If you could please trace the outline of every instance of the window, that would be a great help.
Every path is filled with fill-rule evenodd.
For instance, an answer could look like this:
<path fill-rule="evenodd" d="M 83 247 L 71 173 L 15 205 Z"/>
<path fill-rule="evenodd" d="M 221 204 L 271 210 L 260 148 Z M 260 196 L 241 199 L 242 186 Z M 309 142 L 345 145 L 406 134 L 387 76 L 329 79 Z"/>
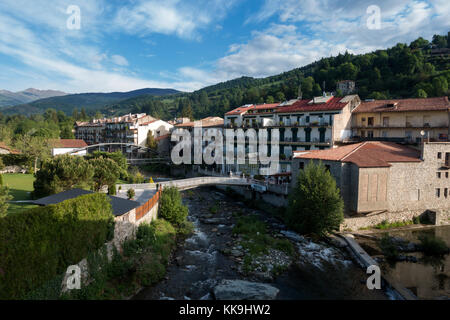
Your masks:
<path fill-rule="evenodd" d="M 437 178 L 439 178 L 440 180 L 441 176 L 441 172 L 437 172 Z"/>
<path fill-rule="evenodd" d="M 445 188 L 444 191 L 444 197 L 447 198 L 448 196 L 448 188 Z"/>
<path fill-rule="evenodd" d="M 367 134 L 368 139 L 369 138 L 373 138 L 374 136 L 374 135 L 373 131 L 368 131 Z"/>
<path fill-rule="evenodd" d="M 368 117 L 368 126 L 373 126 L 374 124 L 374 117 Z"/>
<path fill-rule="evenodd" d="M 438 152 L 437 157 L 438 159 L 442 159 L 442 153 L 440 152 Z"/>
<path fill-rule="evenodd" d="M 389 125 L 389 117 L 383 117 L 383 125 L 384 127 L 388 127 Z"/>
<path fill-rule="evenodd" d="M 325 165 L 326 170 L 327 170 L 329 173 L 331 169 L 330 165 Z"/>
<path fill-rule="evenodd" d="M 445 176 L 448 180 L 449 176 L 449 173 L 447 172 L 446 171 Z"/>
<path fill-rule="evenodd" d="M 439 198 L 440 198 L 440 191 L 441 191 L 438 187 L 436 190 L 436 197 Z"/>
<path fill-rule="evenodd" d="M 382 131 L 382 136 L 383 138 L 387 138 L 388 136 L 388 132 L 386 131 Z"/>
<path fill-rule="evenodd" d="M 304 170 L 304 162 L 300 162 L 299 166 L 300 170 Z"/>
<path fill-rule="evenodd" d="M 361 138 L 365 138 L 365 132 L 363 129 L 361 132 Z"/>

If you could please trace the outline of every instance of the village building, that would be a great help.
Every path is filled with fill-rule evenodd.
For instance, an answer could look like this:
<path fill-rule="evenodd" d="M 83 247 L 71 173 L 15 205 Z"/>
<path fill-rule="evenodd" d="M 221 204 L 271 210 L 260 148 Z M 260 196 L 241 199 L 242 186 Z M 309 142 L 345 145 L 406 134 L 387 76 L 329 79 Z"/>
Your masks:
<path fill-rule="evenodd" d="M 427 210 L 448 210 L 450 201 L 450 142 L 425 142 L 420 148 L 416 148 L 391 142 L 363 142 L 327 150 L 305 151 L 296 153 L 293 160 L 292 183 L 296 183 L 299 172 L 305 168 L 311 161 L 316 163 L 322 162 L 330 172 L 336 181 L 344 201 L 347 213 L 394 212 L 408 211 L 421 213 Z"/>
<path fill-rule="evenodd" d="M 16 150 L 15 150 L 7 145 L 3 142 L 0 142 L 0 154 L 19 154 L 20 152 Z"/>
<path fill-rule="evenodd" d="M 83 140 L 77 139 L 50 139 L 49 143 L 51 147 L 51 152 L 52 156 L 55 156 L 64 154 L 68 154 L 80 156 L 84 156 L 88 153 L 86 149 L 77 151 L 79 149 L 88 147 L 87 143 Z"/>
<path fill-rule="evenodd" d="M 353 138 L 357 140 L 377 140 L 412 143 L 419 143 L 424 139 L 428 141 L 447 141 L 449 136 L 449 129 L 450 105 L 448 97 L 438 97 L 436 98 L 400 99 L 384 100 L 366 100 L 353 110 Z"/>
<path fill-rule="evenodd" d="M 143 114 L 130 114 L 109 119 L 95 119 L 90 122 L 76 122 L 75 135 L 78 139 L 82 139 L 86 141 L 88 145 L 107 144 L 111 145 L 99 147 L 99 150 L 108 151 L 115 151 L 119 150 L 125 153 L 137 155 L 137 151 L 136 146 L 141 147 L 145 147 L 147 142 L 148 133 L 152 132 L 153 137 L 159 141 L 163 142 L 162 150 L 167 149 L 167 142 L 160 137 L 167 137 L 174 125 L 169 123 L 142 113 Z M 116 144 L 128 144 L 131 146 L 121 145 L 113 145 Z"/>
<path fill-rule="evenodd" d="M 356 90 L 356 86 L 355 81 L 349 80 L 343 80 L 336 83 L 336 90 L 338 90 L 344 95 L 348 95 L 354 93 Z"/>
<path fill-rule="evenodd" d="M 350 95 L 343 98 L 326 95 L 310 99 L 296 99 L 282 103 L 257 105 L 247 105 L 234 109 L 225 115 L 225 128 L 262 129 L 268 129 L 268 140 L 271 141 L 272 130 L 279 130 L 280 159 L 278 173 L 289 173 L 291 169 L 291 163 L 293 152 L 303 150 L 321 150 L 335 147 L 351 136 L 352 131 L 351 124 L 352 110 L 359 105 L 361 99 L 356 95 Z M 264 166 L 248 164 L 235 166 L 234 170 L 230 167 L 226 171 L 244 171 L 252 175 L 258 175 Z M 269 154 L 271 148 L 269 144 Z"/>

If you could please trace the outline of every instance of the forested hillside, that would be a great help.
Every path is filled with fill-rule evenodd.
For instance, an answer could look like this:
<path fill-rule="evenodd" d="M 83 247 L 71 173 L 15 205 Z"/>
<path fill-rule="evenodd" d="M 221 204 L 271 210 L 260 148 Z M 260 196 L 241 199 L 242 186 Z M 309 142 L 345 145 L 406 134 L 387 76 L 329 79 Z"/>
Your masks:
<path fill-rule="evenodd" d="M 332 57 L 325 58 L 306 66 L 274 76 L 262 79 L 257 79 L 246 77 L 239 78 L 202 89 L 193 93 L 158 98 L 147 96 L 141 96 L 108 106 L 104 111 L 108 114 L 112 114 L 128 112 L 145 112 L 151 115 L 167 119 L 182 115 L 197 118 L 215 115 L 220 116 L 231 109 L 249 103 L 267 103 L 281 101 L 297 97 L 300 83 L 304 98 L 310 98 L 315 95 L 321 95 L 324 90 L 328 92 L 334 91 L 339 80 L 356 80 L 358 93 L 362 99 L 371 98 L 379 99 L 392 98 L 427 97 L 448 95 L 448 84 L 450 80 L 450 66 L 448 36 L 435 35 L 431 41 L 419 38 L 408 45 L 400 43 L 390 49 L 382 50 L 360 55 L 354 55 L 347 53 Z"/>

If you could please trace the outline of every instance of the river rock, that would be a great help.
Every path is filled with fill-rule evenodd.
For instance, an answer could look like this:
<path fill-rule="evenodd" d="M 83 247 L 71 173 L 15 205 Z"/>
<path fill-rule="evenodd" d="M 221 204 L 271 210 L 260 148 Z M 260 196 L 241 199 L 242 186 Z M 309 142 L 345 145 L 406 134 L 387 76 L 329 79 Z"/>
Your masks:
<path fill-rule="evenodd" d="M 213 292 L 216 300 L 271 300 L 275 299 L 279 292 L 279 289 L 267 284 L 262 283 L 258 283 L 240 280 L 222 280 L 222 282 L 214 288 Z"/>
<path fill-rule="evenodd" d="M 205 224 L 215 224 L 219 225 L 220 224 L 226 224 L 229 222 L 226 219 L 222 218 L 211 218 L 209 219 L 202 219 L 202 222 Z"/>

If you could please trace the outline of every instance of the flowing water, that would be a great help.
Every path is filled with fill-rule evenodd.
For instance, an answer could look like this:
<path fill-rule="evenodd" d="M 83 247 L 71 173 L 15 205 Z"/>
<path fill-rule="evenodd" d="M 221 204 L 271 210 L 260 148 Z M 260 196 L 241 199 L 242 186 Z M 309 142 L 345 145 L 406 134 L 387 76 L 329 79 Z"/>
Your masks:
<path fill-rule="evenodd" d="M 406 262 L 398 262 L 394 264 L 382 263 L 383 271 L 388 273 L 399 283 L 413 292 L 419 299 L 450 299 L 450 255 L 448 254 L 441 258 L 430 258 L 424 257 L 422 253 L 408 253 L 408 255 L 412 255 L 418 258 L 418 263 Z M 418 242 L 419 235 L 429 234 L 443 239 L 450 248 L 450 226 L 436 227 L 418 230 L 405 230 L 389 232 L 389 235 L 402 238 L 414 242 Z"/>
<path fill-rule="evenodd" d="M 283 224 L 264 213 L 247 207 L 243 204 L 211 188 L 200 188 L 193 191 L 183 192 L 184 202 L 189 207 L 189 219 L 195 224 L 195 233 L 187 239 L 177 249 L 169 266 L 166 278 L 155 286 L 143 289 L 134 299 L 167 299 L 186 300 L 213 299 L 212 290 L 223 279 L 236 279 L 267 283 L 270 280 L 263 281 L 239 272 L 239 264 L 242 260 L 223 253 L 223 251 L 237 245 L 231 231 L 236 220 L 232 213 L 238 211 L 245 214 L 256 214 L 268 225 L 272 233 L 285 236 L 292 241 L 298 252 L 297 259 L 288 270 L 275 278 L 270 284 L 280 290 L 277 299 L 387 299 L 381 291 L 369 291 L 365 285 L 367 277 L 361 269 L 352 263 L 346 253 L 338 249 L 324 244 L 314 243 L 294 233 L 287 230 Z M 212 215 L 209 209 L 214 205 L 218 205 L 218 212 Z"/>

